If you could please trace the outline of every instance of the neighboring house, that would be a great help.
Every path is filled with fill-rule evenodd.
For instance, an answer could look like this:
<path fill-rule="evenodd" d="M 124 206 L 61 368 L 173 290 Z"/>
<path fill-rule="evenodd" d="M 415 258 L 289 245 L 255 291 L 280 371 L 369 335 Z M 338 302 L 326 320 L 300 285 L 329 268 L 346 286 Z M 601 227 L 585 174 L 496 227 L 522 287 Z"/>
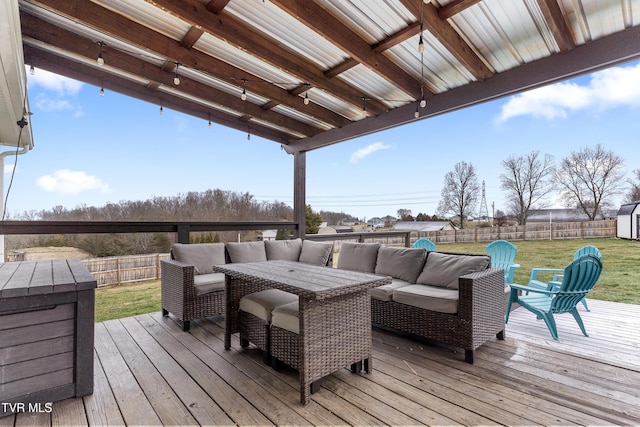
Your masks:
<path fill-rule="evenodd" d="M 385 225 L 385 221 L 382 219 L 378 217 L 375 217 L 368 220 L 367 223 L 370 227 L 375 228 L 373 229 L 384 227 Z"/>
<path fill-rule="evenodd" d="M 424 232 L 441 231 L 454 230 L 454 228 L 449 221 L 397 221 L 393 226 L 393 230 Z"/>
<path fill-rule="evenodd" d="M 270 240 L 276 240 L 277 230 L 263 230 L 262 233 L 262 239 L 263 241 Z"/>
<path fill-rule="evenodd" d="M 640 201 L 635 201 L 621 206 L 617 213 L 617 237 L 628 239 L 640 239 Z"/>

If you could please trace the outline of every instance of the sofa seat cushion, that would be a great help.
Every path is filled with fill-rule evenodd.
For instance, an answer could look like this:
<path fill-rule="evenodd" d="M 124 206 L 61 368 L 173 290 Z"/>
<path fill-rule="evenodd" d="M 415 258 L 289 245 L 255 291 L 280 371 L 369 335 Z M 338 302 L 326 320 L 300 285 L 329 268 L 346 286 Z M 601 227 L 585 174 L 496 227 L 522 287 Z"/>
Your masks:
<path fill-rule="evenodd" d="M 392 283 L 384 285 L 371 289 L 371 297 L 383 301 L 392 301 L 393 291 L 401 287 L 410 285 L 412 284 L 403 280 L 392 277 Z"/>
<path fill-rule="evenodd" d="M 338 259 L 337 267 L 340 269 L 370 273 L 374 273 L 376 265 L 378 251 L 380 247 L 380 243 L 364 243 L 342 242 Z"/>
<path fill-rule="evenodd" d="M 194 266 L 194 271 L 195 275 L 213 273 L 213 265 L 225 264 L 225 248 L 224 243 L 213 243 L 191 244 L 174 243 L 171 248 L 171 252 L 175 260 Z"/>
<path fill-rule="evenodd" d="M 207 273 L 207 274 L 194 275 L 194 286 L 197 297 L 208 293 L 225 289 L 225 274 L 221 273 Z"/>
<path fill-rule="evenodd" d="M 377 259 L 375 269 L 375 274 L 385 275 L 400 279 L 410 283 L 416 283 L 416 279 L 423 269 L 427 253 L 423 248 L 405 248 L 385 246 L 384 245 L 379 248 L 377 255 Z"/>
<path fill-rule="evenodd" d="M 298 301 L 298 296 L 278 289 L 268 289 L 265 290 L 249 294 L 242 297 L 239 302 L 239 308 L 240 310 L 251 314 L 263 320 L 267 323 L 271 322 L 272 311 L 278 306 Z"/>
<path fill-rule="evenodd" d="M 268 260 L 281 260 L 298 261 L 302 250 L 302 240 L 298 238 L 293 240 L 268 240 L 264 242 L 266 254 Z"/>
<path fill-rule="evenodd" d="M 333 252 L 333 243 L 327 242 L 317 242 L 309 240 L 303 240 L 301 250 L 298 261 L 303 263 L 322 266 L 326 266 Z"/>
<path fill-rule="evenodd" d="M 230 260 L 233 263 L 253 262 L 266 261 L 267 259 L 264 241 L 257 241 L 255 242 L 236 242 L 226 243 L 227 252 L 228 252 Z"/>
<path fill-rule="evenodd" d="M 281 305 L 275 308 L 272 313 L 272 326 L 287 330 L 294 333 L 299 334 L 299 300 L 288 304 Z"/>
<path fill-rule="evenodd" d="M 455 314 L 458 310 L 458 303 L 459 293 L 457 289 L 452 289 L 441 287 L 416 284 L 401 287 L 393 291 L 393 301 L 400 303 L 405 304 L 432 311 L 450 314 Z"/>
<path fill-rule="evenodd" d="M 484 270 L 489 267 L 490 259 L 487 255 L 450 254 L 437 252 L 429 252 L 423 269 L 416 281 L 417 284 L 429 285 L 443 287 L 457 290 L 459 286 L 459 277 L 463 276 L 467 274 Z"/>

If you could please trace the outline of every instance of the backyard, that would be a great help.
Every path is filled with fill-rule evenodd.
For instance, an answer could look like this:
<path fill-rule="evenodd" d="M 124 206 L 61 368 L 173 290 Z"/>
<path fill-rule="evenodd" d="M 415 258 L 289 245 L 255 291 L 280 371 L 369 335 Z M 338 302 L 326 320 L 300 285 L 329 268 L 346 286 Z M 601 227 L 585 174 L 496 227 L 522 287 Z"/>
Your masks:
<path fill-rule="evenodd" d="M 640 242 L 613 238 L 606 239 L 531 241 L 522 241 L 512 242 L 519 248 L 516 260 L 521 266 L 515 273 L 515 283 L 527 284 L 531 268 L 536 267 L 562 268 L 572 260 L 574 251 L 585 245 L 594 245 L 602 252 L 604 268 L 597 285 L 589 294 L 587 298 L 623 303 L 640 304 L 640 293 L 637 288 L 637 279 L 640 275 Z M 96 292 L 96 322 L 160 311 L 160 280 L 134 284 L 118 285 L 99 288 Z M 486 243 L 438 244 L 438 251 L 465 253 L 485 253 Z M 334 263 L 338 260 L 338 252 L 334 256 Z M 544 279 L 549 277 L 539 276 Z"/>

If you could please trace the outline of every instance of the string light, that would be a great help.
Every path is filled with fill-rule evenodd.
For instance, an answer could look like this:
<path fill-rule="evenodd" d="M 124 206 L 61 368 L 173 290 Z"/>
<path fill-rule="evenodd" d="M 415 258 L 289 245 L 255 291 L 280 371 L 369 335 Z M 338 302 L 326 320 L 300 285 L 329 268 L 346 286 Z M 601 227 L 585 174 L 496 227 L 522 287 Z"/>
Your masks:
<path fill-rule="evenodd" d="M 414 118 L 419 118 L 420 114 L 419 112 L 419 108 L 420 102 L 416 103 L 416 109 L 414 113 Z"/>
<path fill-rule="evenodd" d="M 367 115 L 366 108 L 366 98 L 364 97 L 362 97 L 363 104 L 362 111 L 362 115 L 365 116 Z"/>
<path fill-rule="evenodd" d="M 306 91 L 305 96 L 303 101 L 304 103 L 304 105 L 309 105 L 310 99 L 309 101 L 308 94 Z"/>
<path fill-rule="evenodd" d="M 163 110 L 163 106 L 161 105 L 159 110 L 159 114 L 162 115 L 163 115 L 164 111 Z"/>
<path fill-rule="evenodd" d="M 104 61 L 102 49 L 105 44 L 101 41 L 99 41 L 98 44 L 100 48 L 99 54 L 97 60 L 98 65 L 104 65 Z"/>
<path fill-rule="evenodd" d="M 208 128 L 211 128 L 212 126 L 211 119 L 211 115 L 212 114 L 208 113 Z"/>
<path fill-rule="evenodd" d="M 246 87 L 247 79 L 242 78 L 243 86 L 243 90 L 241 96 L 242 101 L 246 101 L 247 100 Z"/>
<path fill-rule="evenodd" d="M 105 94 L 104 88 L 102 87 L 101 86 L 99 94 L 103 97 Z"/>
<path fill-rule="evenodd" d="M 30 75 L 35 75 L 35 69 L 33 65 L 31 65 L 30 68 Z"/>
<path fill-rule="evenodd" d="M 426 107 L 427 103 L 427 102 L 424 98 L 424 94 L 422 98 L 423 99 L 421 99 L 419 104 L 421 108 L 422 108 Z"/>
<path fill-rule="evenodd" d="M 177 62 L 174 64 L 176 65 L 175 72 L 175 76 L 173 80 L 173 82 L 176 86 L 180 85 L 180 79 L 178 73 L 178 69 L 180 64 Z"/>

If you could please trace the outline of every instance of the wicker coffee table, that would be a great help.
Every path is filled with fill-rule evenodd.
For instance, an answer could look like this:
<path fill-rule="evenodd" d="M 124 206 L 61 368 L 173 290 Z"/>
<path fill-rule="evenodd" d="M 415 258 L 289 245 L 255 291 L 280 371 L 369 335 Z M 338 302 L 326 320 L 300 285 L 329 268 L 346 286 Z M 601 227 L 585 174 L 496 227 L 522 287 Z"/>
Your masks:
<path fill-rule="evenodd" d="M 230 349 L 232 334 L 238 332 L 238 311 L 239 301 L 242 296 L 265 289 L 275 288 L 299 295 L 300 349 L 300 365 L 299 374 L 301 403 L 308 404 L 313 383 L 344 367 L 363 363 L 366 371 L 371 373 L 371 315 L 370 292 L 371 288 L 390 283 L 389 277 L 311 265 L 292 261 L 271 261 L 218 265 L 213 269 L 226 274 L 225 348 Z"/>

